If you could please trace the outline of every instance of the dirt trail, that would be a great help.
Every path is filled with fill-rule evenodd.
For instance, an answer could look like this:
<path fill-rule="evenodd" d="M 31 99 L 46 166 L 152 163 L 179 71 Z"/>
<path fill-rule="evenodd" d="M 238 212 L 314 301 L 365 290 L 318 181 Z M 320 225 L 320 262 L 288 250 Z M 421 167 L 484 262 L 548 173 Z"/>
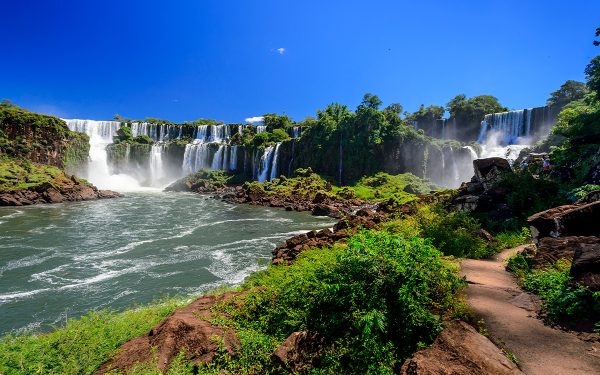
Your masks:
<path fill-rule="evenodd" d="M 519 288 L 511 274 L 505 271 L 505 259 L 524 247 L 517 247 L 503 252 L 488 260 L 465 260 L 461 262 L 462 272 L 466 277 L 469 284 L 467 291 L 468 300 L 476 315 L 484 320 L 484 325 L 493 341 L 498 344 L 502 344 L 516 356 L 523 371 L 529 375 L 538 375 L 600 374 L 600 343 L 592 343 L 581 340 L 576 335 L 546 326 L 536 316 L 536 306 L 533 296 L 524 292 Z"/>

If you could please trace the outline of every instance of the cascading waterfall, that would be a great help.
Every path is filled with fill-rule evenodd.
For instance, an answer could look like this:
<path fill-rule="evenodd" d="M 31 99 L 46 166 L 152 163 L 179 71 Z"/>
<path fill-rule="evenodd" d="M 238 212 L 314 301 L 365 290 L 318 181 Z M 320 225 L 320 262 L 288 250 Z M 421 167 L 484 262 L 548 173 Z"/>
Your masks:
<path fill-rule="evenodd" d="M 299 138 L 301 134 L 301 131 L 299 126 L 296 126 L 292 128 L 292 138 Z"/>
<path fill-rule="evenodd" d="M 150 182 L 152 186 L 157 186 L 161 184 L 164 176 L 164 171 L 163 167 L 162 154 L 164 149 L 164 145 L 159 143 L 152 145 L 150 156 L 150 160 L 149 164 L 150 170 Z"/>
<path fill-rule="evenodd" d="M 554 124 L 556 120 L 556 109 L 549 107 L 538 107 L 490 114 L 485 115 L 484 119 L 481 123 L 480 133 L 478 139 L 478 143 L 482 145 L 482 157 L 491 157 L 496 156 L 508 158 L 510 160 L 514 160 L 524 148 L 528 147 L 536 141 L 548 134 L 550 129 Z"/>
<path fill-rule="evenodd" d="M 532 108 L 528 109 L 490 114 L 485 115 L 484 119 L 481 123 L 480 135 L 477 143 L 484 144 L 489 137 L 489 133 L 500 133 L 498 140 L 502 145 L 510 145 L 520 143 L 521 139 L 529 137 L 531 129 L 531 120 Z"/>
<path fill-rule="evenodd" d="M 256 131 L 257 135 L 259 133 L 265 132 L 267 127 L 262 125 L 260 126 L 256 126 Z"/>
<path fill-rule="evenodd" d="M 85 178 L 98 187 L 102 189 L 110 189 L 120 191 L 139 189 L 139 182 L 134 178 L 124 174 L 111 174 L 107 159 L 107 154 L 106 147 L 113 142 L 113 138 L 116 134 L 122 123 L 115 121 L 101 121 L 74 119 L 64 119 L 67 125 L 70 130 L 85 133 L 90 137 L 90 141 L 89 162 L 86 171 L 82 171 Z"/>
<path fill-rule="evenodd" d="M 276 143 L 274 154 L 272 162 L 270 177 L 270 181 L 278 177 L 278 167 L 279 153 L 279 149 L 281 145 L 281 143 Z"/>
<path fill-rule="evenodd" d="M 193 173 L 201 169 L 226 170 L 237 170 L 237 145 L 230 145 L 226 144 L 231 137 L 231 129 L 229 125 L 203 125 L 197 126 L 194 132 L 194 140 L 191 144 L 187 144 L 185 148 L 182 168 L 185 174 Z M 240 126 L 237 127 L 238 133 L 244 129 Z"/>
<path fill-rule="evenodd" d="M 265 149 L 260 159 L 259 165 L 259 169 L 257 175 L 257 180 L 260 182 L 266 182 L 269 176 L 269 171 L 272 164 L 274 152 L 276 147 L 272 146 L 265 147 Z"/>

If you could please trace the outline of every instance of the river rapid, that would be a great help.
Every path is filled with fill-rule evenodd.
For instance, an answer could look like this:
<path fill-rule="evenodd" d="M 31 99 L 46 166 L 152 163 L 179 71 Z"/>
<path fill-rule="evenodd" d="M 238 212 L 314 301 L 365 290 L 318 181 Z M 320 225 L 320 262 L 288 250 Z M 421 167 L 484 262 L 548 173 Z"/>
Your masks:
<path fill-rule="evenodd" d="M 243 205 L 231 205 L 202 195 L 187 193 L 165 193 L 158 190 L 141 192 L 128 192 L 124 198 L 84 202 L 0 209 L 0 334 L 23 329 L 46 331 L 53 326 L 62 326 L 67 319 L 80 316 L 90 309 L 121 309 L 147 303 L 165 295 L 195 295 L 224 284 L 239 284 L 252 272 L 264 267 L 270 259 L 272 249 L 287 238 L 309 230 L 333 226 L 333 219 L 277 209 Z"/>

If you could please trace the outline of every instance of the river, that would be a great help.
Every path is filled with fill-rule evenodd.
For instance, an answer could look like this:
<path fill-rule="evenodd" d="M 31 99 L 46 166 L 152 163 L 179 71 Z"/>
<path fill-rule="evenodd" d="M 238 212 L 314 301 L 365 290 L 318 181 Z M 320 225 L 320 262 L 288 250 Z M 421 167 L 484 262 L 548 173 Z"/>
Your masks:
<path fill-rule="evenodd" d="M 130 192 L 123 198 L 84 202 L 0 209 L 0 335 L 13 330 L 30 329 L 44 331 L 63 324 L 66 319 L 80 316 L 90 309 L 110 308 L 121 309 L 150 302 L 164 295 L 194 295 L 218 286 L 241 283 L 246 276 L 268 264 L 273 248 L 285 239 L 307 230 L 332 226 L 332 219 L 314 217 L 307 214 L 254 206 L 228 204 L 200 195 L 188 193 L 167 193 L 156 191 Z"/>

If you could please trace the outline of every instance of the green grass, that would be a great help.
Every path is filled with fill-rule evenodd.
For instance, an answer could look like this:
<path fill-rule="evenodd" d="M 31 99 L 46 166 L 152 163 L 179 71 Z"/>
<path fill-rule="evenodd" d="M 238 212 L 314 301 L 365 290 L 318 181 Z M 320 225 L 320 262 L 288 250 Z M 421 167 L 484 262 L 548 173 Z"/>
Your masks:
<path fill-rule="evenodd" d="M 180 298 L 170 298 L 153 304 L 119 313 L 107 310 L 91 311 L 79 319 L 70 320 L 66 325 L 46 334 L 27 333 L 23 334 L 10 334 L 0 339 L 0 374 L 92 374 L 124 342 L 144 333 L 175 309 L 184 305 L 187 301 Z"/>
<path fill-rule="evenodd" d="M 563 259 L 538 269 L 532 269 L 527 258 L 520 254 L 516 254 L 507 260 L 507 270 L 511 271 L 518 277 L 520 285 L 526 290 L 538 295 L 542 299 L 544 309 L 550 322 L 558 322 L 575 323 L 582 320 L 586 320 L 597 325 L 600 323 L 600 292 L 593 292 L 583 286 L 573 285 L 569 274 L 571 263 Z"/>
<path fill-rule="evenodd" d="M 46 183 L 56 186 L 64 184 L 73 184 L 70 179 L 60 168 L 42 164 L 33 163 L 25 159 L 13 159 L 6 157 L 0 157 L 0 191 L 19 189 L 25 189 L 37 186 Z"/>
<path fill-rule="evenodd" d="M 342 195 L 347 195 L 350 191 L 354 197 L 371 201 L 381 201 L 388 200 L 392 198 L 409 201 L 414 199 L 414 194 L 427 194 L 438 187 L 410 173 L 392 175 L 381 172 L 373 176 L 361 178 L 355 185 L 338 188 L 334 188 L 334 192 L 338 192 Z"/>

